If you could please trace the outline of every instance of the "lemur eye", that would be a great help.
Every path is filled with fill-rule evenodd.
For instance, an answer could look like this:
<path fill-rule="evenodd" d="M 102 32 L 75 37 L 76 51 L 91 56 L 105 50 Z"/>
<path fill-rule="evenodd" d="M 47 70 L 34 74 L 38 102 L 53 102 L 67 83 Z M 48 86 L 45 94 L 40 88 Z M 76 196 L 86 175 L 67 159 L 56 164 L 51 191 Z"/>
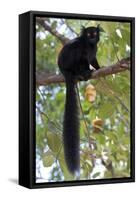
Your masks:
<path fill-rule="evenodd" d="M 90 37 L 96 37 L 97 36 L 97 32 L 95 31 L 96 32 L 87 33 L 87 36 Z"/>
<path fill-rule="evenodd" d="M 93 32 L 93 36 L 96 36 L 97 34 L 97 32 Z"/>

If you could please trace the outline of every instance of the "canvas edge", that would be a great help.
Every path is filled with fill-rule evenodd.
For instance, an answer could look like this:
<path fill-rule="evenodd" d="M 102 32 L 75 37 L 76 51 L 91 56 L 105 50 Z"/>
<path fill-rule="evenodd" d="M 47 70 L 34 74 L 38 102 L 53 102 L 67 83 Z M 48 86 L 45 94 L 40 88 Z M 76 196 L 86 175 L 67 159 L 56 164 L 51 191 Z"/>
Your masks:
<path fill-rule="evenodd" d="M 132 110 L 131 113 L 131 126 L 133 134 L 131 133 L 131 151 L 132 149 L 131 156 L 131 177 L 126 178 L 106 179 L 95 180 L 77 181 L 69 181 L 59 182 L 53 183 L 55 182 L 45 183 L 35 183 L 35 120 L 34 116 L 35 112 L 35 91 L 34 93 L 35 87 L 35 77 L 34 79 L 35 73 L 35 45 L 34 20 L 36 16 L 62 17 L 67 17 L 71 18 L 72 17 L 76 19 L 84 18 L 86 19 L 90 18 L 94 20 L 97 19 L 97 20 L 120 21 L 125 22 L 127 21 L 131 23 L 132 38 L 131 39 L 133 48 L 131 57 L 132 59 L 132 65 L 135 66 L 135 19 L 134 17 L 111 16 L 95 15 L 79 14 L 69 13 L 65 13 L 34 11 L 29 11 L 20 15 L 19 14 L 19 18 L 25 14 L 29 15 L 30 26 L 29 27 L 30 33 L 28 37 L 29 37 L 29 58 L 28 62 L 29 66 L 29 99 L 28 103 L 29 107 L 29 126 L 28 130 L 29 134 L 29 138 L 27 139 L 27 143 L 29 147 L 29 161 L 26 166 L 29 166 L 29 181 L 25 178 L 27 182 L 27 184 L 22 184 L 20 180 L 21 180 L 20 171 L 19 174 L 19 184 L 28 188 L 42 188 L 55 187 L 74 186 L 89 185 L 104 184 L 121 183 L 134 182 L 135 180 L 135 125 L 135 115 L 132 115 L 135 111 L 135 68 L 134 66 L 131 72 L 131 80 L 133 79 L 131 91 L 132 93 L 131 106 Z M 19 145 L 21 145 L 23 150 L 23 147 L 22 142 L 20 138 L 22 135 L 23 137 L 22 130 L 21 132 L 19 138 Z M 24 101 L 19 98 L 19 101 L 21 105 Z M 27 72 L 23 75 L 22 76 L 19 72 L 19 79 L 27 73 Z M 19 36 L 21 33 L 20 32 L 19 30 Z M 22 118 L 20 114 L 18 115 Z M 19 156 L 20 158 L 20 154 L 19 152 Z M 134 146 L 132 146 L 133 143 Z M 20 163 L 19 166 L 21 165 Z"/>

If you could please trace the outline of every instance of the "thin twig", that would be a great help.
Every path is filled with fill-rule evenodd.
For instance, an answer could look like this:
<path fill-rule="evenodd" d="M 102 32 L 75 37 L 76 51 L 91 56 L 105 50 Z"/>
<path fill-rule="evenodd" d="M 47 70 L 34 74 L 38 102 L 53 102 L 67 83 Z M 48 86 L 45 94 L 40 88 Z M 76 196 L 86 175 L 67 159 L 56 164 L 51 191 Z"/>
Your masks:
<path fill-rule="evenodd" d="M 86 120 L 84 116 L 84 114 L 80 99 L 78 86 L 76 83 L 76 88 L 77 92 L 78 100 L 82 115 L 85 126 L 87 131 L 85 133 L 88 140 L 88 144 L 89 144 L 90 151 L 92 151 L 92 149 L 90 135 Z M 94 165 L 94 163 L 93 156 L 91 160 L 93 167 Z"/>
<path fill-rule="evenodd" d="M 42 111 L 40 109 L 37 105 L 36 107 L 39 112 L 40 113 L 46 117 L 51 124 L 55 126 L 55 128 L 57 128 L 61 133 L 62 131 L 57 125 L 55 122 L 51 121 L 48 115 Z"/>
<path fill-rule="evenodd" d="M 111 41 L 115 54 L 118 61 L 119 63 L 120 61 L 120 60 L 117 54 L 117 51 L 116 51 L 113 39 L 110 37 L 109 37 Z"/>
<path fill-rule="evenodd" d="M 46 105 L 46 100 L 45 100 L 42 92 L 39 87 L 37 87 L 39 92 L 40 92 L 40 93 L 42 97 L 42 102 L 43 100 L 42 105 Z M 56 123 L 59 128 L 60 129 L 61 129 L 60 126 L 60 124 L 55 122 L 55 125 Z M 45 113 L 44 113 L 45 115 L 47 114 Z M 48 115 L 47 116 L 48 118 Z"/>
<path fill-rule="evenodd" d="M 108 89 L 115 98 L 116 99 L 117 99 L 122 106 L 126 111 L 127 112 L 129 112 L 129 110 L 122 100 L 118 97 L 115 93 L 106 82 L 107 81 L 102 81 L 102 79 L 100 79 L 100 80 L 103 86 L 104 85 L 107 89 L 108 87 Z"/>
<path fill-rule="evenodd" d="M 114 169 L 112 163 L 112 161 L 109 161 L 109 164 L 105 164 L 107 163 L 102 159 L 104 158 L 101 158 L 102 163 L 106 168 L 107 170 L 111 172 L 112 176 L 112 178 L 115 178 L 115 174 Z"/>

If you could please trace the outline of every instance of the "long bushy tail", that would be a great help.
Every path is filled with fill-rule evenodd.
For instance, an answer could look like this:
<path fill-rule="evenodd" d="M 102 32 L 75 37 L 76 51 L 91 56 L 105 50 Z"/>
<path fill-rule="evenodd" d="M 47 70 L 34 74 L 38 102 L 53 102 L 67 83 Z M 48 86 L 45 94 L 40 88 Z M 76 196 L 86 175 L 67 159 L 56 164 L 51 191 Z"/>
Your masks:
<path fill-rule="evenodd" d="M 66 83 L 66 97 L 65 110 L 64 117 L 63 132 L 64 150 L 65 158 L 67 165 L 68 168 L 71 173 L 74 174 L 78 173 L 80 168 L 80 155 L 79 151 L 80 145 L 79 126 L 79 114 L 78 101 L 76 87 L 76 82 L 73 76 L 71 75 L 69 75 L 65 77 Z"/>

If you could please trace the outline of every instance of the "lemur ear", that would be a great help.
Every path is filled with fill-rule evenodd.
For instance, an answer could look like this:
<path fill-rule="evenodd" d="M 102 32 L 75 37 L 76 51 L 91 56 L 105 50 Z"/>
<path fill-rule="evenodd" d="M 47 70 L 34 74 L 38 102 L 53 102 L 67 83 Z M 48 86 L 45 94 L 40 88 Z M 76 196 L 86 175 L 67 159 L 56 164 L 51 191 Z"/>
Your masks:
<path fill-rule="evenodd" d="M 97 26 L 97 28 L 98 28 L 100 32 L 106 32 L 104 30 L 100 25 L 99 23 Z"/>

